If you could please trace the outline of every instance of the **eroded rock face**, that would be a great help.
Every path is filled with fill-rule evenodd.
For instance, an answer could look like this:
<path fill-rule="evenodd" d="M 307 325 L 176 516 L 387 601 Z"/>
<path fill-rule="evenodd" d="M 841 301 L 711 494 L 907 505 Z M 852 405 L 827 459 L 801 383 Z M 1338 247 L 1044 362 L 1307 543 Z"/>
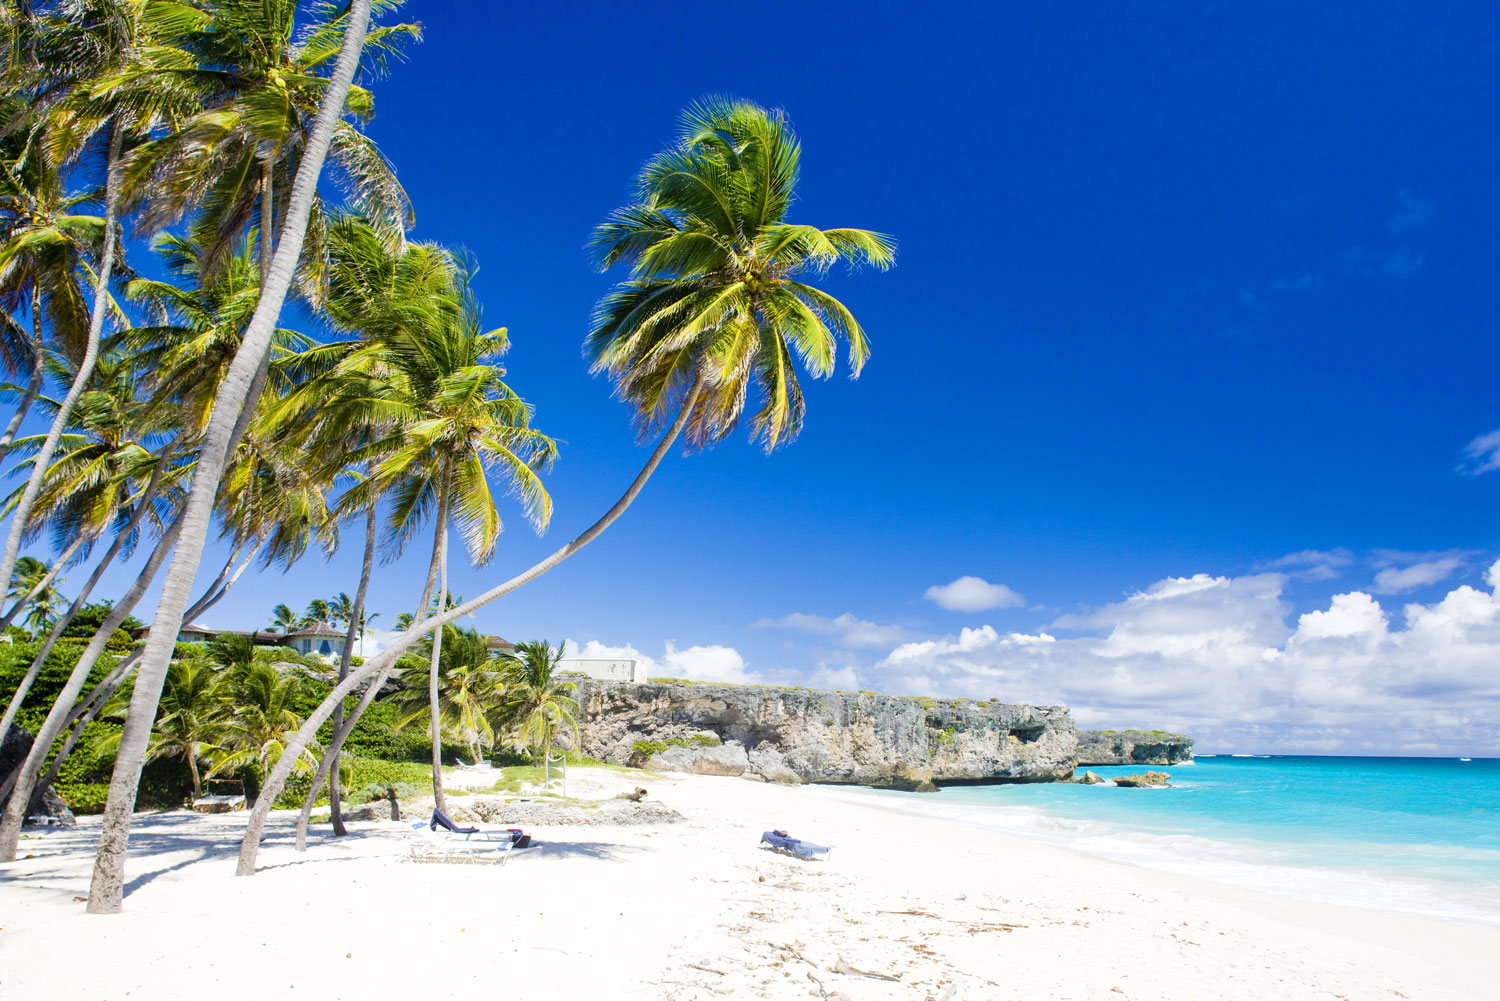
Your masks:
<path fill-rule="evenodd" d="M 585 754 L 620 764 L 630 763 L 636 741 L 679 741 L 689 745 L 656 752 L 653 760 L 687 764 L 686 771 L 718 766 L 711 750 L 745 763 L 740 770 L 774 781 L 861 784 L 911 789 L 931 781 L 1057 781 L 1072 776 L 1077 745 L 1075 729 L 1066 707 L 974 702 L 807 689 L 688 683 L 618 683 L 581 680 L 579 686 L 581 743 Z M 693 736 L 711 733 L 724 742 L 723 748 L 693 746 Z"/>
<path fill-rule="evenodd" d="M 1077 732 L 1078 746 L 1077 766 L 1151 764 L 1168 765 L 1193 760 L 1193 739 L 1184 735 L 1159 731 L 1117 730 L 1101 731 L 1081 730 Z"/>
<path fill-rule="evenodd" d="M 673 746 L 652 754 L 646 760 L 645 767 L 652 770 L 685 772 L 710 775 L 735 776 L 743 774 L 749 768 L 749 759 L 743 746 L 735 740 L 716 746 Z"/>

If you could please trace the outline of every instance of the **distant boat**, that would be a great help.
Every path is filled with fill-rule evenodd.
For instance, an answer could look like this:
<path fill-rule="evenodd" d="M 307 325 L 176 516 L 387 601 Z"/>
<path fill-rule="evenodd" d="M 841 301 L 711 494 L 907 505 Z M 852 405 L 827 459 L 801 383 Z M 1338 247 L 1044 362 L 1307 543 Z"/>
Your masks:
<path fill-rule="evenodd" d="M 1473 760 L 1468 757 L 1460 757 L 1458 760 L 1461 762 L 1470 762 Z"/>

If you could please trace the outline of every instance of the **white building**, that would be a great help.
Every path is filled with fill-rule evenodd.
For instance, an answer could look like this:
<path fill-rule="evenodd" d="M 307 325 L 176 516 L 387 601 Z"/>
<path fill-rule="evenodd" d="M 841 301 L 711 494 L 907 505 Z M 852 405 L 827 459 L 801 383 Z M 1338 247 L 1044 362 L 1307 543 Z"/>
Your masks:
<path fill-rule="evenodd" d="M 597 680 L 621 682 L 647 682 L 646 669 L 644 665 L 633 659 L 579 658 L 564 658 L 558 662 L 558 670 L 563 671 L 579 672 Z"/>

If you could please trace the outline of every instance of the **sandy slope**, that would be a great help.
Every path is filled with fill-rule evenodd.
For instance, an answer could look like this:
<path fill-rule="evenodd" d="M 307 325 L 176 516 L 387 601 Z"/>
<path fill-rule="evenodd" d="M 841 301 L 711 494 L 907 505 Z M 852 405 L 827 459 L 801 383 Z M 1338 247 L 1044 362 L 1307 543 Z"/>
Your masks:
<path fill-rule="evenodd" d="M 322 830 L 305 856 L 291 848 L 291 816 L 275 819 L 255 878 L 232 876 L 242 816 L 203 817 L 182 813 L 138 817 L 125 915 L 89 918 L 83 911 L 95 826 L 22 842 L 35 857 L 0 867 L 0 998 L 150 999 L 331 998 L 671 998 L 1026 999 L 1488 999 L 1500 981 L 1500 932 L 1283 900 L 1150 872 L 942 822 L 900 817 L 811 788 L 789 789 L 735 779 L 672 777 L 646 780 L 654 798 L 686 814 L 686 823 L 653 827 L 558 827 L 534 832 L 547 843 L 500 866 L 417 864 L 401 861 L 405 834 L 387 824 L 356 824 L 357 836 L 335 841 Z M 772 826 L 836 847 L 827 863 L 806 863 L 755 847 L 760 831 Z M 574 770 L 569 793 L 603 795 L 641 780 L 609 772 Z M 883 974 L 896 981 L 836 972 L 841 967 Z"/>

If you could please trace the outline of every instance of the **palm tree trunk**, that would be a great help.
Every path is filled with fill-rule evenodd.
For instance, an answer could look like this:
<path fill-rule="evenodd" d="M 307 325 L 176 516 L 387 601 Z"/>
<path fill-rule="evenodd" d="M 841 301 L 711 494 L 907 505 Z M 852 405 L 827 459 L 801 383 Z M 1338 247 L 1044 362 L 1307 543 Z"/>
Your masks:
<path fill-rule="evenodd" d="M 361 668 L 359 675 L 370 679 L 359 701 L 341 725 L 334 728 L 332 737 L 315 773 L 298 819 L 296 842 L 297 851 L 306 851 L 306 833 L 312 808 L 324 784 L 329 778 L 333 765 L 344 743 L 379 692 L 394 665 L 394 659 L 384 669 L 372 677 Z M 410 635 L 414 641 L 426 632 L 421 626 L 429 610 L 433 591 L 437 584 L 439 568 L 435 559 L 430 564 L 422 595 L 413 617 L 413 622 L 402 635 Z M 358 684 L 345 684 L 350 680 L 346 675 L 335 687 L 344 689 L 345 696 L 355 688 Z M 332 705 L 342 711 L 343 695 Z"/>
<path fill-rule="evenodd" d="M 19 613 L 49 585 L 53 582 L 66 565 L 87 540 L 87 536 L 80 532 L 56 558 L 45 576 L 25 595 L 18 599 L 11 609 L 0 618 L 0 632 L 7 628 Z M 0 726 L 0 735 L 5 732 L 4 726 Z"/>
<path fill-rule="evenodd" d="M 201 782 L 197 765 L 196 756 L 193 749 L 189 747 L 186 752 L 186 756 L 191 775 L 193 791 L 193 796 L 195 800 L 202 797 Z"/>
<path fill-rule="evenodd" d="M 136 509 L 126 527 L 115 538 L 69 608 L 53 627 L 47 639 L 35 657 L 0 721 L 0 740 L 6 734 L 26 695 L 57 641 L 79 611 L 105 571 L 118 554 L 127 539 L 137 528 L 159 484 L 164 463 L 159 461 L 153 469 L 152 476 L 137 502 Z M 0 628 L 7 624 L 0 621 Z"/>
<path fill-rule="evenodd" d="M 442 765 L 441 761 L 442 741 L 439 689 L 439 673 L 442 637 L 445 626 L 438 626 L 433 633 L 428 685 L 433 790 L 436 808 L 446 814 L 447 808 L 442 783 Z M 447 531 L 448 509 L 451 502 L 452 468 L 453 459 L 450 455 L 445 461 L 434 543 L 434 557 L 438 562 L 440 581 L 438 611 L 445 611 L 448 601 L 447 564 Z"/>
<path fill-rule="evenodd" d="M 338 678 L 340 683 L 348 676 L 356 634 L 362 638 L 362 631 L 359 627 L 363 614 L 364 602 L 372 573 L 378 520 L 377 505 L 371 502 L 366 513 L 366 538 L 360 583 L 351 609 L 345 647 L 341 657 Z M 329 776 L 331 815 L 331 822 L 335 836 L 347 835 L 341 814 L 340 762 L 336 751 L 331 757 Z M 343 724 L 343 704 L 341 700 L 335 711 L 332 730 L 337 731 Z M 299 816 L 299 845 L 305 842 L 306 825 Z"/>
<path fill-rule="evenodd" d="M 261 205 L 259 239 L 260 286 L 263 290 L 268 284 L 273 257 L 274 221 L 273 168 L 276 151 L 274 147 L 264 155 L 261 165 Z"/>
<path fill-rule="evenodd" d="M 105 679 L 75 705 L 63 723 L 61 729 L 73 728 L 63 745 L 55 756 L 46 775 L 35 785 L 35 789 L 43 790 L 55 783 L 61 768 L 88 724 L 92 722 L 128 676 L 140 657 L 143 649 L 137 648 L 120 661 Z M 210 608 L 223 597 L 253 561 L 265 542 L 257 544 L 232 573 L 239 551 L 238 546 L 218 577 L 184 616 L 190 621 Z M 20 774 L 19 767 L 12 777 Z"/>
<path fill-rule="evenodd" d="M 183 532 L 166 580 L 124 727 L 106 804 L 87 909 L 89 913 L 118 913 L 122 908 L 125 858 L 139 780 L 173 644 L 207 537 L 213 504 L 225 462 L 226 448 L 255 374 L 269 350 L 274 329 L 300 254 L 320 175 L 335 126 L 342 113 L 370 20 L 371 0 L 351 0 L 340 52 L 315 118 L 289 200 L 288 209 L 268 279 L 232 365 L 219 390 L 183 518 Z M 279 760 L 276 771 L 290 771 L 301 749 Z M 269 807 L 281 790 L 279 785 L 272 794 L 259 797 L 256 811 Z"/>
<path fill-rule="evenodd" d="M 0 439 L 0 463 L 4 460 L 10 451 L 16 434 L 40 391 L 45 371 L 45 355 L 39 348 L 35 348 L 35 360 L 26 390 L 15 412 Z M 34 296 L 33 305 L 34 327 L 38 324 L 40 312 L 38 299 Z"/>
<path fill-rule="evenodd" d="M 59 441 L 78 399 L 86 389 L 93 375 L 106 312 L 117 237 L 117 218 L 121 172 L 120 163 L 125 129 L 117 122 L 112 125 L 106 180 L 104 242 L 102 259 L 97 277 L 86 349 L 71 386 L 57 412 L 41 449 L 35 458 L 31 474 L 14 513 L 3 556 L 0 560 L 0 581 L 8 582 L 11 578 L 22 538 L 28 526 L 34 502 L 39 494 Z"/>
<path fill-rule="evenodd" d="M 696 378 L 685 395 L 678 415 L 626 492 L 599 520 L 567 544 L 527 570 L 470 601 L 436 615 L 431 627 L 440 628 L 539 577 L 593 541 L 620 517 L 635 500 L 687 423 L 700 391 L 700 383 Z M 288 746 L 286 755 L 298 755 L 315 737 L 318 729 L 344 697 L 361 684 L 371 681 L 360 706 L 367 705 L 400 656 L 419 638 L 423 631 L 414 626 L 395 639 L 391 645 L 336 686 L 306 720 Z M 236 875 L 246 876 L 254 874 L 259 842 L 269 811 L 258 804 L 249 819 L 242 841 Z M 267 786 L 278 796 L 291 772 L 290 764 L 283 768 L 280 762 L 267 779 Z M 358 705 L 351 719 L 355 721 L 362 710 Z"/>

